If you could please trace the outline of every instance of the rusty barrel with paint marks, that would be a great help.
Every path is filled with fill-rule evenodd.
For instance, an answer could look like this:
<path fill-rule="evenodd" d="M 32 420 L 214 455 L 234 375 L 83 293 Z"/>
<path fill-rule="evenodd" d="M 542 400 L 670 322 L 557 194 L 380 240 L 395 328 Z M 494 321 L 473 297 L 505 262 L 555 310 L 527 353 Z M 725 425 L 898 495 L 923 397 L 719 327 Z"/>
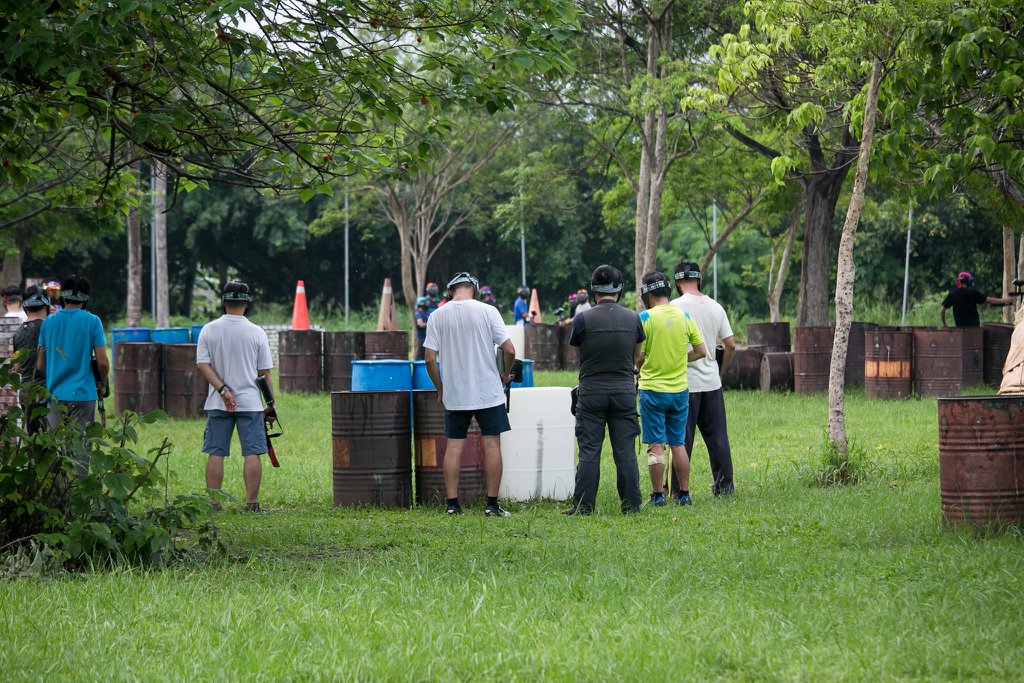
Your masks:
<path fill-rule="evenodd" d="M 950 396 L 960 393 L 964 388 L 980 384 L 983 379 L 983 332 L 981 328 L 955 328 L 933 329 L 914 329 L 914 368 L 915 390 L 919 396 Z"/>
<path fill-rule="evenodd" d="M 794 391 L 799 394 L 806 394 L 826 391 L 828 387 L 834 332 L 833 327 L 797 327 L 794 332 L 793 350 L 794 376 Z"/>
<path fill-rule="evenodd" d="M 572 371 L 578 370 L 579 364 L 579 358 L 578 347 L 573 346 L 569 343 L 571 337 L 572 329 L 571 325 L 560 326 L 560 336 L 561 366 L 563 370 Z"/>
<path fill-rule="evenodd" d="M 981 526 L 1013 524 L 1024 524 L 1024 396 L 940 397 L 938 404 L 940 477 L 940 496 L 944 519 L 948 522 L 967 522 Z"/>
<path fill-rule="evenodd" d="M 534 323 L 526 326 L 525 335 L 526 357 L 535 360 L 534 370 L 561 370 L 560 339 L 561 330 L 560 326 L 554 324 Z"/>
<path fill-rule="evenodd" d="M 760 389 L 760 382 L 761 352 L 757 350 L 748 348 L 736 348 L 732 355 L 730 363 L 722 378 L 723 387 L 729 389 Z M 720 351 L 716 348 L 716 360 L 722 361 L 718 358 Z"/>
<path fill-rule="evenodd" d="M 115 345 L 114 399 L 115 413 L 121 413 L 129 410 L 139 414 L 145 414 L 160 408 L 161 394 L 161 345 L 153 342 L 122 342 Z"/>
<path fill-rule="evenodd" d="M 204 411 L 204 405 L 208 395 L 208 384 L 199 372 L 196 363 L 196 343 L 162 344 L 164 376 L 163 389 L 163 409 L 170 417 L 195 418 L 200 417 Z"/>
<path fill-rule="evenodd" d="M 767 322 L 749 324 L 746 329 L 747 341 L 748 348 L 759 350 L 762 354 L 787 352 L 791 352 L 791 341 L 790 326 L 788 322 L 781 322 L 775 323 Z"/>
<path fill-rule="evenodd" d="M 280 392 L 285 393 L 301 392 L 315 394 L 321 392 L 323 375 L 322 370 L 322 332 L 315 330 L 281 330 L 278 337 L 279 375 Z"/>
<path fill-rule="evenodd" d="M 1012 334 L 1014 329 L 1013 325 L 1001 323 L 987 323 L 982 326 L 983 335 L 984 357 L 983 379 L 985 383 L 994 386 L 999 386 L 1002 381 L 1004 364 L 1009 351 Z"/>
<path fill-rule="evenodd" d="M 763 355 L 761 359 L 760 372 L 760 387 L 762 391 L 794 391 L 793 352 L 770 352 Z"/>
<path fill-rule="evenodd" d="M 911 395 L 913 387 L 913 351 L 914 335 L 912 331 L 895 328 L 881 328 L 865 332 L 865 357 L 864 364 L 865 386 L 865 395 L 870 398 L 905 398 Z"/>
<path fill-rule="evenodd" d="M 410 411 L 410 395 L 408 391 L 370 391 L 366 392 L 332 392 L 331 397 L 332 422 L 333 496 L 334 507 L 368 505 L 391 508 L 409 508 L 412 503 L 412 465 Z"/>
<path fill-rule="evenodd" d="M 363 332 L 342 331 L 338 332 L 324 332 L 323 337 L 323 372 L 324 390 L 328 392 L 347 391 L 351 390 L 352 362 L 362 358 L 365 348 L 364 344 L 365 336 Z"/>
<path fill-rule="evenodd" d="M 415 454 L 415 497 L 418 505 L 437 506 L 444 504 L 447 498 L 444 484 L 443 463 L 447 441 L 444 432 L 445 409 L 437 401 L 437 393 L 433 390 L 413 391 L 413 411 Z M 459 481 L 458 495 L 461 505 L 471 505 L 486 496 L 486 484 L 484 470 L 484 454 L 482 436 L 475 418 L 471 423 L 463 449 Z"/>
<path fill-rule="evenodd" d="M 409 360 L 409 334 L 405 331 L 368 331 L 363 333 L 364 337 L 364 346 L 362 359 L 369 360 Z"/>

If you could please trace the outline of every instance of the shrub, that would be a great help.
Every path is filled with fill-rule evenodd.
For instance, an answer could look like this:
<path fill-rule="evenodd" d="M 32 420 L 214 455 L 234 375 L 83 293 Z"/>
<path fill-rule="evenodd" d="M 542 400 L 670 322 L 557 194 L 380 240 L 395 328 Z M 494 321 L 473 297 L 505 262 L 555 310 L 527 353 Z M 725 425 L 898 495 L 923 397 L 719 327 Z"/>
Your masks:
<path fill-rule="evenodd" d="M 93 423 L 83 433 L 64 415 L 56 428 L 29 436 L 21 426 L 22 410 L 15 406 L 0 416 L 0 555 L 9 574 L 61 568 L 107 567 L 122 564 L 161 566 L 190 554 L 211 554 L 224 550 L 216 527 L 210 518 L 212 506 L 206 495 L 194 494 L 168 499 L 165 475 L 160 473 L 160 462 L 167 463 L 173 446 L 167 440 L 144 456 L 135 451 L 138 440 L 137 424 L 154 421 L 158 415 L 141 417 L 129 412 L 108 427 Z M 10 370 L 9 360 L 0 362 L 0 386 L 19 384 L 17 375 Z"/>

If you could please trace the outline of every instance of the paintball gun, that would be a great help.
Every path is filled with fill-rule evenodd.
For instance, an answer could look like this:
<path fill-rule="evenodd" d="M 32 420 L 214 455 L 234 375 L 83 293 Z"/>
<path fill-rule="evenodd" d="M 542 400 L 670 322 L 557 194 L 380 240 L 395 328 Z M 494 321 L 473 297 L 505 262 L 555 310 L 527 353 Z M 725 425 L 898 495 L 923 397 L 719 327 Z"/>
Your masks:
<path fill-rule="evenodd" d="M 100 417 L 101 425 L 105 428 L 107 424 L 104 399 L 110 395 L 108 378 L 101 374 L 98 363 L 95 357 L 95 352 L 93 352 L 93 356 L 91 360 L 91 369 L 97 389 L 98 396 L 97 403 L 97 407 Z"/>
<path fill-rule="evenodd" d="M 1024 299 L 1024 279 L 1019 279 L 1013 279 L 1012 283 L 1015 289 L 1016 290 L 1008 292 L 1008 296 L 1014 297 L 1018 297 Z"/>
<path fill-rule="evenodd" d="M 264 423 L 267 440 L 268 456 L 273 467 L 277 468 L 280 467 L 273 444 L 272 439 L 279 437 L 283 434 L 283 429 L 276 412 L 275 402 L 267 377 L 262 375 L 256 378 L 256 382 L 268 409 L 264 415 Z M 277 432 L 272 431 L 276 423 Z"/>
<path fill-rule="evenodd" d="M 506 398 L 506 412 L 510 412 L 510 388 L 512 382 L 521 383 L 523 380 L 523 363 L 520 359 L 515 359 L 510 374 L 509 383 L 504 385 L 504 390 Z M 496 352 L 499 375 L 503 374 L 504 366 L 504 351 L 499 347 Z"/>

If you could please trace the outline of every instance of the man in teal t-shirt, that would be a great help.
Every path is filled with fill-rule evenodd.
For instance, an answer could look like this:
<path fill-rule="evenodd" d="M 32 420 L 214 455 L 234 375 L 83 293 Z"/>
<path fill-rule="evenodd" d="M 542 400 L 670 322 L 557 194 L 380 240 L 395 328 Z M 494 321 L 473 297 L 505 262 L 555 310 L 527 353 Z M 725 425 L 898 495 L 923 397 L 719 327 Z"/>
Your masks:
<path fill-rule="evenodd" d="M 37 369 L 45 372 L 47 389 L 52 396 L 49 406 L 49 422 L 51 429 L 57 425 L 63 408 L 83 430 L 94 421 L 97 397 L 97 379 L 93 373 L 91 363 L 94 351 L 100 375 L 99 382 L 105 385 L 109 367 L 105 337 L 100 319 L 84 309 L 90 297 L 90 284 L 86 278 L 73 276 L 64 280 L 62 294 L 64 308 L 47 317 L 40 327 L 38 344 Z"/>
<path fill-rule="evenodd" d="M 691 505 L 688 488 L 690 465 L 685 446 L 685 436 L 688 408 L 687 363 L 705 357 L 705 346 L 695 322 L 689 316 L 670 304 L 671 287 L 668 278 L 659 271 L 644 275 L 641 293 L 646 309 L 640 315 L 646 337 L 643 346 L 643 357 L 640 362 L 639 397 L 643 442 L 647 445 L 648 463 L 652 486 L 651 505 L 661 506 L 666 504 L 664 485 L 664 444 L 668 443 L 672 456 L 672 462 L 681 490 L 674 500 L 679 505 Z"/>

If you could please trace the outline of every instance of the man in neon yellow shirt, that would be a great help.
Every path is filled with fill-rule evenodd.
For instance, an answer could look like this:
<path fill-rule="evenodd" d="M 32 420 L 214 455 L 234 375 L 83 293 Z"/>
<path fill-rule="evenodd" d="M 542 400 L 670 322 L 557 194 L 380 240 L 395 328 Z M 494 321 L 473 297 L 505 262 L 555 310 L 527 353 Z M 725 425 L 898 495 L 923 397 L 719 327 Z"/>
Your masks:
<path fill-rule="evenodd" d="M 643 441 L 647 445 L 648 463 L 652 485 L 651 504 L 657 506 L 666 505 L 664 486 L 664 444 L 668 443 L 672 456 L 673 469 L 680 484 L 680 492 L 674 499 L 679 506 L 692 504 L 688 489 L 690 466 L 685 446 L 685 435 L 688 410 L 687 363 L 703 358 L 707 352 L 696 324 L 690 316 L 669 303 L 672 290 L 667 277 L 658 271 L 644 275 L 641 296 L 646 308 L 640 315 L 646 337 L 640 362 L 639 396 Z"/>

